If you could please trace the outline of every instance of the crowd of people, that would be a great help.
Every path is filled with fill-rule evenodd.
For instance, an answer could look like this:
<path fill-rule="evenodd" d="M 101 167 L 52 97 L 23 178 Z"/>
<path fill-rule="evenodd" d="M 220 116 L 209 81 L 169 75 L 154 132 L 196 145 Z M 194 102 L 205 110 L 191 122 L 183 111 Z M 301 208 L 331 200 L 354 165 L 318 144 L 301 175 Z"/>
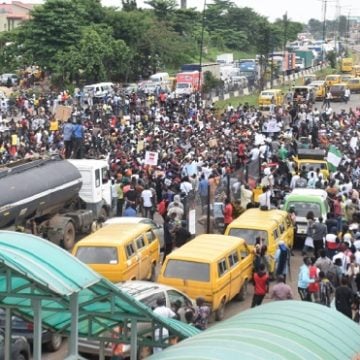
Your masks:
<path fill-rule="evenodd" d="M 322 296 L 322 285 L 328 282 L 329 273 L 320 266 L 319 262 L 323 257 L 323 247 L 327 249 L 326 255 L 341 271 L 338 283 L 329 282 L 336 288 L 335 293 L 348 281 L 352 288 L 359 283 L 357 276 L 360 260 L 356 244 L 357 235 L 350 230 L 358 223 L 360 159 L 359 132 L 360 107 L 336 112 L 329 106 L 292 105 L 274 106 L 268 111 L 262 112 L 247 103 L 227 106 L 219 111 L 214 104 L 202 102 L 195 96 L 182 99 L 169 98 L 165 93 L 150 95 L 132 93 L 127 94 L 116 88 L 114 93 L 101 98 L 90 98 L 77 91 L 72 95 L 66 91 L 53 95 L 20 95 L 13 101 L 14 116 L 2 115 L 0 119 L 0 163 L 4 165 L 19 159 L 47 155 L 58 155 L 64 158 L 106 158 L 109 162 L 113 187 L 113 213 L 119 216 L 135 216 L 139 214 L 152 218 L 157 211 L 164 220 L 165 255 L 188 240 L 190 236 L 183 224 L 187 217 L 189 198 L 197 200 L 205 219 L 208 203 L 213 210 L 210 221 L 215 222 L 215 205 L 220 188 L 226 194 L 219 200 L 225 204 L 221 209 L 225 227 L 244 210 L 252 205 L 253 188 L 257 180 L 263 188 L 263 196 L 259 198 L 260 205 L 268 209 L 280 206 L 281 198 L 278 194 L 298 186 L 324 189 L 328 194 L 330 210 L 323 235 L 315 239 L 315 262 L 307 256 L 299 276 L 299 292 L 302 299 L 319 301 L 328 306 L 328 299 Z M 304 142 L 311 148 L 327 149 L 331 143 L 342 153 L 342 160 L 337 169 L 327 179 L 317 169 L 307 168 L 297 169 L 293 159 Z M 70 109 L 68 118 L 61 122 L 56 117 L 56 110 L 60 105 Z M 309 218 L 309 230 L 316 231 L 323 219 Z M 286 273 L 278 273 L 277 286 L 283 294 Z M 155 154 L 156 163 L 147 161 L 147 153 Z M 254 172 L 249 166 L 255 163 L 259 164 Z M 317 291 L 309 290 L 314 282 Z M 274 290 L 274 298 L 282 297 Z M 254 306 L 262 302 L 257 297 Z M 310 270 L 315 265 L 319 271 Z M 212 230 L 214 224 L 206 224 Z M 268 289 L 263 285 L 261 291 Z M 261 279 L 262 273 L 256 272 Z"/>

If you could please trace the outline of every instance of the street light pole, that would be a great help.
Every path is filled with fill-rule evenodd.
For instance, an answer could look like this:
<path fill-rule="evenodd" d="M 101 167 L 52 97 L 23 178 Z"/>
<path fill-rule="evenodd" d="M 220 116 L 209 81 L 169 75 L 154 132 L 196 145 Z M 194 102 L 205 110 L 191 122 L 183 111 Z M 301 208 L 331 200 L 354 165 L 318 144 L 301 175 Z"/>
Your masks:
<path fill-rule="evenodd" d="M 204 5 L 202 17 L 202 27 L 201 31 L 200 48 L 199 67 L 199 73 L 198 86 L 197 105 L 198 110 L 199 110 L 201 102 L 202 96 L 202 89 L 201 91 L 202 83 L 202 69 L 203 51 L 204 37 L 206 9 L 206 0 L 204 0 Z"/>
<path fill-rule="evenodd" d="M 324 0 L 324 8 L 323 25 L 323 38 L 322 55 L 322 61 L 324 61 L 324 47 L 326 39 L 326 18 L 327 4 L 327 0 Z"/>
<path fill-rule="evenodd" d="M 289 59 L 288 57 L 286 58 L 285 56 L 287 40 L 288 24 L 287 12 L 286 12 L 283 17 L 284 24 L 284 28 L 283 49 L 283 59 L 287 59 L 286 69 L 288 69 L 289 68 L 288 63 L 289 63 Z M 285 84 L 285 75 L 287 75 L 284 70 L 283 72 L 283 84 Z"/>

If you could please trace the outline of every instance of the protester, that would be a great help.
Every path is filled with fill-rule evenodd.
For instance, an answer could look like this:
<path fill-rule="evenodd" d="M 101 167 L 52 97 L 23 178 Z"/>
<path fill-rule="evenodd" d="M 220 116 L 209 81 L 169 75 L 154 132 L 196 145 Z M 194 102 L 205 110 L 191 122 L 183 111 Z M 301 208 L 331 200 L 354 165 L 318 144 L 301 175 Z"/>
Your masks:
<path fill-rule="evenodd" d="M 176 314 L 172 310 L 167 307 L 166 308 L 165 299 L 161 297 L 158 297 L 156 301 L 156 307 L 153 312 L 155 314 L 165 318 L 175 318 Z M 161 327 L 155 330 L 155 340 L 159 340 L 160 338 L 165 339 L 169 337 L 169 333 L 167 329 L 163 327 Z M 153 353 L 157 353 L 162 351 L 162 348 L 153 348 Z"/>
<path fill-rule="evenodd" d="M 233 221 L 233 206 L 229 198 L 226 198 L 225 200 L 223 212 L 224 216 L 224 228 L 223 233 L 225 233 L 228 225 Z"/>
<path fill-rule="evenodd" d="M 275 272 L 276 276 L 282 275 L 285 283 L 286 281 L 286 277 L 289 271 L 290 267 L 290 251 L 288 247 L 286 246 L 285 242 L 281 240 L 279 244 L 278 248 L 275 253 L 275 267 L 276 271 Z"/>
<path fill-rule="evenodd" d="M 254 293 L 252 301 L 251 307 L 260 306 L 266 294 L 269 290 L 269 276 L 265 271 L 265 266 L 264 264 L 260 264 L 258 272 L 255 272 L 253 276 L 254 286 Z"/>
<path fill-rule="evenodd" d="M 299 270 L 298 281 L 298 292 L 302 301 L 307 301 L 311 302 L 311 295 L 308 289 L 309 285 L 310 284 L 314 282 L 315 282 L 315 280 L 310 278 L 309 268 L 311 264 L 311 261 L 309 257 L 304 257 L 303 260 L 303 264 L 300 268 Z"/>
<path fill-rule="evenodd" d="M 331 297 L 334 292 L 334 288 L 331 282 L 327 277 L 324 271 L 319 271 L 319 276 L 318 274 L 319 280 L 319 302 L 324 305 L 330 307 L 331 299 Z"/>
<path fill-rule="evenodd" d="M 205 304 L 205 300 L 201 297 L 196 298 L 196 304 L 197 306 L 194 323 L 196 327 L 200 330 L 206 330 L 208 323 L 210 315 L 210 307 Z"/>
<path fill-rule="evenodd" d="M 354 295 L 353 291 L 349 288 L 348 283 L 348 279 L 344 276 L 341 281 L 341 285 L 335 289 L 335 302 L 336 310 L 337 310 L 342 313 L 346 316 L 350 318 L 352 318 L 352 305 L 354 297 Z"/>
<path fill-rule="evenodd" d="M 277 301 L 282 300 L 290 300 L 294 298 L 293 295 L 291 287 L 285 283 L 285 279 L 284 275 L 278 275 L 277 278 L 277 282 L 272 288 L 270 292 L 270 298 Z"/>

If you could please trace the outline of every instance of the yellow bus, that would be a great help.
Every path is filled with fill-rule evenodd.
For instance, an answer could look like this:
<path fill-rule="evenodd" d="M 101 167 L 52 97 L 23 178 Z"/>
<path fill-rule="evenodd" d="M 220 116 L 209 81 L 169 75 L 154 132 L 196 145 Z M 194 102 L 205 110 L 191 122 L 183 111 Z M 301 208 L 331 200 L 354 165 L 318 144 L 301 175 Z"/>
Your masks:
<path fill-rule="evenodd" d="M 351 58 L 342 58 L 341 61 L 341 71 L 347 73 L 352 72 L 353 66 L 353 59 Z"/>
<path fill-rule="evenodd" d="M 216 320 L 223 320 L 224 314 L 225 304 L 235 298 L 243 300 L 247 292 L 247 284 L 252 278 L 254 252 L 249 249 L 244 239 L 237 237 L 213 234 L 202 234 L 174 251 L 168 255 L 161 269 L 158 279 L 159 283 L 174 287 L 182 291 L 192 298 L 196 298 L 202 296 L 210 306 L 215 315 Z"/>
<path fill-rule="evenodd" d="M 360 77 L 360 65 L 354 65 L 352 69 L 352 72 L 355 77 Z"/>
<path fill-rule="evenodd" d="M 155 281 L 155 274 L 156 266 L 159 262 L 160 254 L 160 246 L 159 241 L 149 224 L 109 224 L 76 243 L 72 253 L 76 257 L 102 276 L 115 283 L 130 280 L 143 280 L 145 279 Z"/>

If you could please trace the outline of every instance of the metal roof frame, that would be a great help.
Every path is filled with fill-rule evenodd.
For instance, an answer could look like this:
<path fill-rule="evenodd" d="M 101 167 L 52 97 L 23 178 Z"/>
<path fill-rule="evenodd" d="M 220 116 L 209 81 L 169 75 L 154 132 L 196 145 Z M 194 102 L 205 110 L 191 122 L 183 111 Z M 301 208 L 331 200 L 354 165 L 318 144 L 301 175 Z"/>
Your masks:
<path fill-rule="evenodd" d="M 100 341 L 100 360 L 104 355 L 103 343 L 107 341 L 131 344 L 131 358 L 136 359 L 138 345 L 142 346 L 165 347 L 169 346 L 167 339 L 161 338 L 156 341 L 153 337 L 153 332 L 159 328 L 167 328 L 170 334 L 177 337 L 181 340 L 198 333 L 198 330 L 185 324 L 157 316 L 145 305 L 137 301 L 64 250 L 46 240 L 32 235 L 0 230 L 0 307 L 5 308 L 5 346 L 10 350 L 11 318 L 12 313 L 34 322 L 34 349 L 33 360 L 41 360 L 41 335 L 43 327 L 65 335 L 69 335 L 69 353 L 67 359 L 79 359 L 77 348 L 78 336 L 86 337 Z M 116 339 L 100 335 L 107 331 L 112 332 L 115 327 L 120 325 L 124 330 Z M 138 334 L 137 323 L 148 323 L 147 329 Z M 4 360 L 10 360 L 8 355 Z M 4 352 L 10 354 L 9 350 Z"/>

